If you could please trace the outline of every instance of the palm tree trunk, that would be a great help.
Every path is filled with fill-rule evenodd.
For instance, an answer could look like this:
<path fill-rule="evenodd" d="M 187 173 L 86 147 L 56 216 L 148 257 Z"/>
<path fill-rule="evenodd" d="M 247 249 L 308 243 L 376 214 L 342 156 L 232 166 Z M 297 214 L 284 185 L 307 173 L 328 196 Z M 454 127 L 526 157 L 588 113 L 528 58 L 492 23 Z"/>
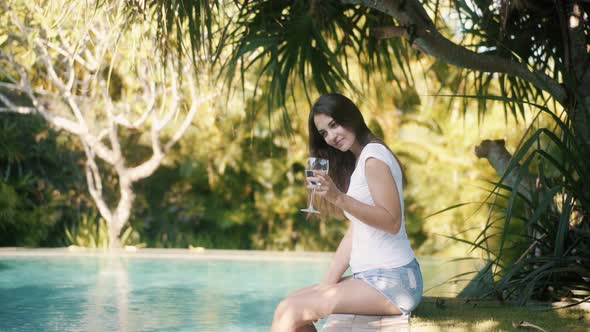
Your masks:
<path fill-rule="evenodd" d="M 475 147 L 475 153 L 478 158 L 486 158 L 490 163 L 500 177 L 504 177 L 503 184 L 511 186 L 515 192 L 516 190 L 528 200 L 531 200 L 532 194 L 533 180 L 527 170 L 522 169 L 521 165 L 518 164 L 510 170 L 508 174 L 505 174 L 508 170 L 509 165 L 513 156 L 505 147 L 505 143 L 504 140 L 483 140 L 479 145 Z M 517 184 L 517 178 L 520 172 L 525 172 L 521 180 Z"/>
<path fill-rule="evenodd" d="M 569 88 L 567 107 L 570 118 L 573 124 L 573 131 L 582 152 L 587 158 L 590 153 L 590 55 L 588 51 L 587 38 L 584 31 L 584 14 L 578 1 L 568 0 L 563 3 L 565 16 L 562 23 L 566 35 L 564 39 L 564 47 L 567 51 L 566 53 L 565 62 L 570 79 L 573 79 L 574 83 L 566 84 Z M 586 197 L 590 197 L 590 188 L 584 188 Z M 568 79 L 566 76 L 566 83 Z"/>

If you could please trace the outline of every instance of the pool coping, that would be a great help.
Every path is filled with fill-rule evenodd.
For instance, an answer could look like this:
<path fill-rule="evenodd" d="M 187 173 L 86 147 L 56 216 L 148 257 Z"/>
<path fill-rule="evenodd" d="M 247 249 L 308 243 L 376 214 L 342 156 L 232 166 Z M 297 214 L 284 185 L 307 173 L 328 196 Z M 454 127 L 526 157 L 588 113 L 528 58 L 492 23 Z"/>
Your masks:
<path fill-rule="evenodd" d="M 205 249 L 200 247 L 196 248 L 183 249 L 179 248 L 147 248 L 127 247 L 119 249 L 99 249 L 70 246 L 71 247 L 49 248 L 2 247 L 0 247 L 0 258 L 11 257 L 102 257 L 114 256 L 121 257 L 156 258 L 173 258 L 184 259 L 205 260 L 210 259 L 214 260 L 277 261 L 324 261 L 328 260 L 333 256 L 334 252 L 303 252 L 283 251 L 243 250 Z"/>

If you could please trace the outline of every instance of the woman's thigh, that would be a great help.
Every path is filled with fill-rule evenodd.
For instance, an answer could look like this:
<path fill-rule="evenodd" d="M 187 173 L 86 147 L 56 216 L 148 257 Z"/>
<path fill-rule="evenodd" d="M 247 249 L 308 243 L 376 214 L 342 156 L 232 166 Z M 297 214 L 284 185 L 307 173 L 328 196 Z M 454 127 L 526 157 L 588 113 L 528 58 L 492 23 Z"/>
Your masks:
<path fill-rule="evenodd" d="M 330 313 L 353 314 L 378 315 L 394 315 L 401 314 L 400 310 L 390 301 L 378 291 L 363 281 L 351 278 L 342 283 L 337 289 L 334 299 L 334 307 Z M 328 297 L 331 291 L 325 291 Z"/>
<path fill-rule="evenodd" d="M 400 310 L 381 294 L 363 281 L 351 278 L 347 278 L 337 284 L 324 286 L 313 286 L 299 291 L 290 296 L 286 299 L 292 307 L 297 309 L 300 313 L 300 319 L 304 321 L 311 321 L 319 319 L 333 313 L 352 314 L 381 315 L 387 315 L 400 314 Z"/>
<path fill-rule="evenodd" d="M 289 294 L 288 295 L 287 297 L 291 297 L 299 295 L 312 291 L 315 291 L 319 288 L 317 287 L 322 287 L 318 284 L 314 284 L 314 285 L 309 286 L 296 290 Z M 338 283 L 340 283 L 346 280 L 353 278 L 352 276 L 348 276 L 346 277 L 342 277 Z"/>

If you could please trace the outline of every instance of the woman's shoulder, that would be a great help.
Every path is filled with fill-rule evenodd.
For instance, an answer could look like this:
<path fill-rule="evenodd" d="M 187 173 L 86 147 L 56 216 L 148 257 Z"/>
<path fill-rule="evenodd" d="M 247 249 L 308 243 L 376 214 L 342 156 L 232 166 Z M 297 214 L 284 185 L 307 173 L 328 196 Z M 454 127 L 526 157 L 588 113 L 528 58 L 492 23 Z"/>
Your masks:
<path fill-rule="evenodd" d="M 368 159 L 373 158 L 377 159 L 392 167 L 396 165 L 400 167 L 395 156 L 391 150 L 385 144 L 378 142 L 371 142 L 364 147 L 363 154 L 364 154 L 363 158 L 366 162 Z"/>
<path fill-rule="evenodd" d="M 375 154 L 383 156 L 393 156 L 393 154 L 389 148 L 385 145 L 383 143 L 377 142 L 372 142 L 367 144 L 363 150 L 363 152 L 367 152 L 364 154 L 368 157 Z"/>

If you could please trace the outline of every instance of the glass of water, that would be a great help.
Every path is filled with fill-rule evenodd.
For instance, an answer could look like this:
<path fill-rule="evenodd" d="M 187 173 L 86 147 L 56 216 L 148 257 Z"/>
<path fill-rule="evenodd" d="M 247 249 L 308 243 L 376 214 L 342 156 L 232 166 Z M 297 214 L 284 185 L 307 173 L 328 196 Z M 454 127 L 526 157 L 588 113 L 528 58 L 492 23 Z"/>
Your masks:
<path fill-rule="evenodd" d="M 306 177 L 310 177 L 314 176 L 314 171 L 316 171 L 324 174 L 328 174 L 329 164 L 329 160 L 325 159 L 313 157 L 307 158 L 305 171 Z M 307 182 L 312 186 L 310 198 L 308 207 L 304 209 L 301 209 L 301 211 L 309 213 L 321 213 L 313 207 L 313 202 L 315 191 L 315 187 L 320 185 L 319 183 L 311 181 Z"/>

